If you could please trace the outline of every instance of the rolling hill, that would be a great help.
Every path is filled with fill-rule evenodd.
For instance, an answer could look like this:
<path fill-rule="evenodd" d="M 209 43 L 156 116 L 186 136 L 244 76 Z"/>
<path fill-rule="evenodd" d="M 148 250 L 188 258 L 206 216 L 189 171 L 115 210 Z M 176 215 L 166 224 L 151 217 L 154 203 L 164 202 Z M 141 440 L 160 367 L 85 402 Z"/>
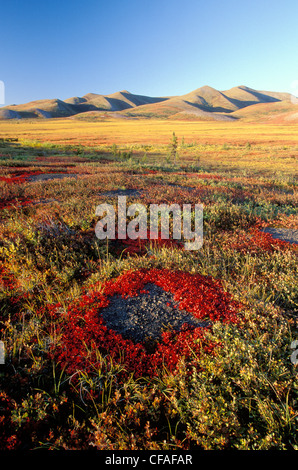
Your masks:
<path fill-rule="evenodd" d="M 108 95 L 89 93 L 81 97 L 76 96 L 63 100 L 58 99 L 38 100 L 23 104 L 7 106 L 0 108 L 0 119 L 19 119 L 28 118 L 51 119 L 55 118 L 102 119 L 103 117 L 130 118 L 193 119 L 204 120 L 268 119 L 272 117 L 277 119 L 280 113 L 289 120 L 297 121 L 297 106 L 289 93 L 260 91 L 244 86 L 235 87 L 225 91 L 219 91 L 209 86 L 204 86 L 184 95 L 163 97 L 153 97 L 133 94 L 124 90 Z"/>

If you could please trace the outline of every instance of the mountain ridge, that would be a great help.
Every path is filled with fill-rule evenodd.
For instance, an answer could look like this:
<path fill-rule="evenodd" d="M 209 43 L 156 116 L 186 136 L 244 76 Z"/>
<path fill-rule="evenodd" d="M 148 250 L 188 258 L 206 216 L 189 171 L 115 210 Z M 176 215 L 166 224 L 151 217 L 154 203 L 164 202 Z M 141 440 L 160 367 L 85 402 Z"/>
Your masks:
<path fill-rule="evenodd" d="M 5 106 L 0 109 L 0 119 L 23 119 L 28 118 L 45 119 L 64 118 L 93 119 L 106 117 L 127 118 L 159 118 L 168 119 L 189 118 L 208 120 L 226 120 L 249 119 L 250 108 L 254 107 L 252 115 L 258 115 L 254 106 L 267 105 L 263 111 L 262 116 L 270 116 L 270 106 L 273 110 L 276 118 L 276 103 L 289 103 L 286 107 L 280 107 L 281 113 L 285 112 L 297 114 L 297 108 L 294 103 L 293 96 L 289 93 L 256 90 L 242 85 L 223 91 L 221 91 L 206 85 L 183 95 L 158 97 L 134 94 L 126 90 L 122 90 L 108 95 L 93 93 L 87 93 L 81 97 L 76 96 L 63 100 L 57 98 L 53 99 L 37 100 L 22 104 Z M 247 112 L 241 112 L 244 108 Z"/>

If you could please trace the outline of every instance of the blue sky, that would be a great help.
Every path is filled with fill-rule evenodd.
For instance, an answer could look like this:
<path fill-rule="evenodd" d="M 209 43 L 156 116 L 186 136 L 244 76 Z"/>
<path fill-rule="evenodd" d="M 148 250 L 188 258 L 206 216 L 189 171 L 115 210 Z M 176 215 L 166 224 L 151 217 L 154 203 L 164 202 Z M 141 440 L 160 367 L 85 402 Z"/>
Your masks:
<path fill-rule="evenodd" d="M 298 80 L 298 27 L 298 0 L 252 0 L 245 2 L 233 0 L 83 0 L 50 0 L 0 0 L 0 47 L 1 53 L 0 78 L 5 84 L 5 105 L 22 103 L 36 99 L 51 98 L 65 99 L 74 96 L 81 96 L 89 92 L 107 94 L 125 89 L 133 93 L 154 96 L 178 95 L 187 93 L 204 85 L 223 90 L 242 84 L 260 90 L 293 92 L 292 83 Z"/>

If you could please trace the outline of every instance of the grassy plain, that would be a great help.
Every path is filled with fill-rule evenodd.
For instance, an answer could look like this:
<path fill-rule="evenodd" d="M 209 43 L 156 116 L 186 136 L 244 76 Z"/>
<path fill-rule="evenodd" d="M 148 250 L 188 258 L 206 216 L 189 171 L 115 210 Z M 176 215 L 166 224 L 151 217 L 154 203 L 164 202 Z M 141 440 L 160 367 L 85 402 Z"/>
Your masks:
<path fill-rule="evenodd" d="M 298 126 L 200 121 L 105 120 L 98 122 L 84 122 L 72 119 L 1 122 L 1 138 L 18 138 L 17 142 L 0 141 L 0 262 L 0 330 L 6 356 L 0 372 L 0 449 L 144 449 L 148 450 L 263 449 L 297 449 L 298 397 L 297 367 L 291 360 L 291 342 L 297 338 L 297 245 L 277 240 L 262 231 L 266 226 L 297 230 L 297 184 Z M 149 364 L 158 364 L 157 351 L 167 351 L 159 368 L 149 371 L 131 358 L 137 347 L 124 342 L 116 353 L 112 333 L 103 335 L 98 323 L 93 323 L 93 292 L 131 272 L 138 273 L 140 269 L 187 273 L 210 281 L 216 299 L 220 291 L 217 284 L 239 304 L 239 322 L 216 320 L 220 306 L 206 290 L 206 305 L 212 305 L 207 317 L 215 319 L 203 338 L 182 335 L 159 348 L 153 343 L 140 350 Z M 127 200 L 144 204 L 200 202 L 204 205 L 204 243 L 201 249 L 193 252 L 159 242 L 142 245 L 138 243 L 102 242 L 95 237 L 96 207 L 101 202 L 116 203 L 110 191 L 136 190 Z M 178 138 L 178 155 L 173 159 L 171 144 L 173 131 Z M 78 353 L 67 357 L 67 346 Z M 186 297 L 182 282 L 180 295 Z M 169 352 L 177 352 L 176 360 Z"/>
<path fill-rule="evenodd" d="M 102 121 L 88 122 L 71 119 L 56 119 L 44 121 L 5 121 L 1 123 L 1 136 L 6 137 L 18 137 L 21 142 L 28 143 L 35 141 L 42 143 L 60 145 L 77 145 L 109 152 L 113 144 L 127 150 L 131 150 L 138 156 L 146 152 L 151 162 L 159 162 L 160 155 L 166 155 L 173 131 L 178 137 L 180 146 L 179 153 L 182 160 L 188 162 L 196 162 L 199 157 L 202 164 L 226 167 L 227 169 L 236 168 L 254 171 L 281 171 L 285 175 L 294 174 L 297 170 L 298 140 L 298 126 L 261 124 L 199 121 L 140 120 L 114 119 L 108 118 Z"/>
<path fill-rule="evenodd" d="M 244 144 L 248 142 L 255 144 L 268 144 L 273 146 L 284 145 L 297 145 L 297 137 L 298 129 L 296 124 L 290 125 L 283 125 L 239 122 L 209 121 L 179 121 L 147 119 L 143 120 L 135 119 L 118 119 L 108 118 L 97 121 L 85 121 L 68 118 L 57 118 L 59 119 L 37 120 L 1 121 L 1 135 L 9 137 L 18 136 L 22 138 L 34 138 L 38 140 L 59 143 L 76 143 L 92 145 L 108 145 L 112 143 L 127 145 L 141 144 L 145 145 L 160 144 L 167 144 L 169 137 L 174 130 L 178 136 L 184 136 L 186 142 L 228 144 Z"/>

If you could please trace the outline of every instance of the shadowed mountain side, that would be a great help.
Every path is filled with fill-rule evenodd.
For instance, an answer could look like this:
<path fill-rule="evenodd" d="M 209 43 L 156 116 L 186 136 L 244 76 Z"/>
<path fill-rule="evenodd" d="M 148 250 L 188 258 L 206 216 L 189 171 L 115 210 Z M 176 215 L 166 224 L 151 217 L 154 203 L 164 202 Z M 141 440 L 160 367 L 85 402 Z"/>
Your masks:
<path fill-rule="evenodd" d="M 140 106 L 130 110 L 123 112 L 126 116 L 142 118 L 171 118 L 179 114 L 185 116 L 187 115 L 202 119 L 226 119 L 227 117 L 223 112 L 222 116 L 214 111 L 211 113 L 210 108 L 192 103 L 179 98 L 172 98 L 164 102 Z M 222 108 L 214 108 L 221 112 Z"/>
<path fill-rule="evenodd" d="M 87 103 L 87 99 L 82 97 L 83 98 L 79 97 L 74 97 L 64 100 L 65 103 L 73 105 L 78 105 L 83 103 Z"/>
<path fill-rule="evenodd" d="M 0 118 L 1 120 L 10 119 L 20 119 L 21 117 L 21 115 L 16 111 L 10 109 L 4 108 L 0 108 Z"/>
<path fill-rule="evenodd" d="M 161 97 L 152 97 L 140 95 L 135 95 L 125 90 L 120 92 L 109 95 L 107 95 L 108 100 L 109 99 L 115 99 L 120 100 L 125 102 L 132 107 L 136 107 L 141 106 L 146 104 L 150 104 L 165 101 L 169 98 Z"/>
<path fill-rule="evenodd" d="M 261 93 L 271 97 L 275 98 L 279 101 L 290 101 L 294 98 L 295 98 L 293 94 L 280 92 L 269 92 L 263 91 L 259 93 Z"/>
<path fill-rule="evenodd" d="M 101 111 L 121 111 L 127 109 L 132 108 L 146 104 L 159 102 L 164 100 L 167 98 L 155 98 L 146 96 L 136 95 L 132 94 L 125 90 L 124 91 L 118 92 L 108 95 L 102 95 L 91 93 L 84 95 L 82 98 L 76 97 L 64 101 L 77 106 L 76 107 L 76 111 L 80 113 L 86 111 L 98 110 Z"/>
<path fill-rule="evenodd" d="M 61 100 L 57 99 L 52 99 L 50 100 L 39 100 L 30 102 L 25 104 L 8 106 L 0 109 L 3 110 L 10 110 L 17 113 L 18 117 L 14 118 L 33 118 L 39 117 L 48 118 L 63 117 L 67 117 L 76 113 L 76 109 L 72 107 L 72 105 L 68 104 Z"/>
<path fill-rule="evenodd" d="M 292 101 L 277 101 L 279 102 L 264 103 L 260 103 L 252 105 L 232 113 L 232 116 L 238 119 L 255 122 L 257 121 L 283 123 L 298 122 L 298 105 L 290 102 Z"/>
<path fill-rule="evenodd" d="M 260 92 L 249 88 L 244 86 L 239 86 L 223 92 L 225 96 L 229 98 L 231 102 L 233 102 L 235 106 L 239 109 L 259 103 L 265 103 L 276 102 L 284 98 L 277 98 L 278 93 L 274 96 L 270 95 L 265 92 Z"/>
<path fill-rule="evenodd" d="M 218 91 L 213 88 L 208 86 L 204 86 L 192 92 L 187 94 L 180 97 L 185 101 L 205 111 L 222 112 L 228 113 L 240 109 L 230 99 L 225 96 L 223 92 Z"/>

